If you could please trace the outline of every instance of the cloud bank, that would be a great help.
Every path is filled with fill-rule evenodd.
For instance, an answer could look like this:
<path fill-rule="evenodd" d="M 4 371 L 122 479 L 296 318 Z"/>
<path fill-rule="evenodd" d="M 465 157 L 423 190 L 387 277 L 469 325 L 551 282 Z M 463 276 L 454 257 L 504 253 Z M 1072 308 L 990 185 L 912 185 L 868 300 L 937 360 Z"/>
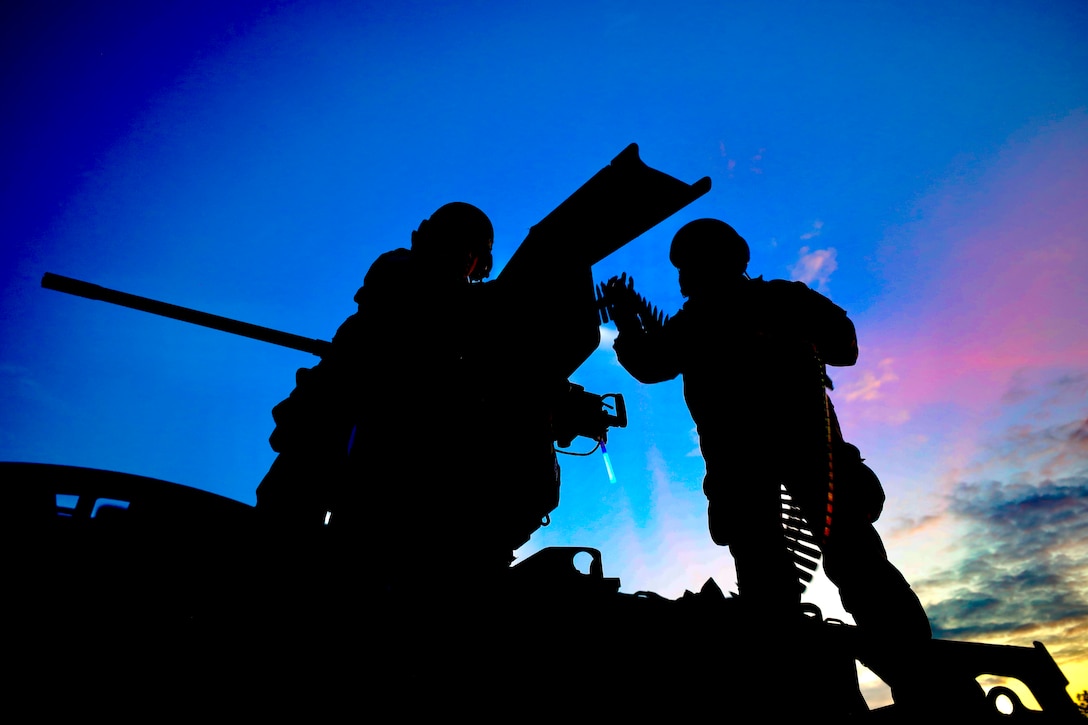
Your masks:
<path fill-rule="evenodd" d="M 1029 645 L 1034 640 L 1043 640 L 1058 660 L 1080 660 L 1088 656 L 1088 474 L 1034 484 L 996 482 L 962 483 L 951 493 L 949 514 L 967 525 L 967 532 L 974 545 L 959 561 L 914 584 L 922 598 L 929 601 L 927 608 L 937 637 Z"/>

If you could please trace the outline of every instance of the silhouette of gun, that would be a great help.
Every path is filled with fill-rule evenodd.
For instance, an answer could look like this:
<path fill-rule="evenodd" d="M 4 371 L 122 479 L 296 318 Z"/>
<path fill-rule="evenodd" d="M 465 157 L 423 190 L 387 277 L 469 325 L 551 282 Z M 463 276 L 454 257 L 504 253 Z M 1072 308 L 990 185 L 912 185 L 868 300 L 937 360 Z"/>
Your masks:
<path fill-rule="evenodd" d="M 619 394 L 596 395 L 562 384 L 599 345 L 600 307 L 592 279 L 591 266 L 707 192 L 712 184 L 707 176 L 690 185 L 646 165 L 639 157 L 637 144 L 632 144 L 532 228 L 497 278 L 486 285 L 492 301 L 479 324 L 484 331 L 475 354 L 496 372 L 496 379 L 506 383 L 564 390 L 566 412 L 577 414 L 563 425 L 561 444 L 570 432 L 602 440 L 608 427 L 627 424 Z M 331 343 L 123 292 L 52 273 L 44 273 L 41 284 L 45 288 L 126 307 L 321 356 L 329 354 Z M 511 340 L 504 330 L 525 329 L 533 333 Z M 618 415 L 607 415 L 605 399 L 614 398 Z"/>
<path fill-rule="evenodd" d="M 545 356 L 559 363 L 555 372 L 567 377 L 588 357 L 599 342 L 598 304 L 591 277 L 591 266 L 706 193 L 712 185 L 708 176 L 690 185 L 650 167 L 639 158 L 637 144 L 630 144 L 615 159 L 534 226 L 493 283 L 502 306 L 513 312 L 509 318 L 492 320 L 494 325 L 515 321 L 520 326 L 539 331 L 535 338 L 547 338 Z M 111 289 L 87 282 L 47 272 L 42 278 L 41 287 L 138 310 L 322 356 L 329 352 L 331 343 Z"/>

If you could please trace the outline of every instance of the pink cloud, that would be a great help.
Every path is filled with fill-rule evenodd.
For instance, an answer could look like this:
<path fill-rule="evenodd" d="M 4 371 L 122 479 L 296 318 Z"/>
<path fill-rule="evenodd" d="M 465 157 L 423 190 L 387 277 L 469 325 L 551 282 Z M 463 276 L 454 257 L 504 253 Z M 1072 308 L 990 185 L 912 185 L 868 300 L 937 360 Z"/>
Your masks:
<path fill-rule="evenodd" d="M 813 228 L 812 230 L 801 235 L 800 240 L 808 240 L 819 236 L 823 226 L 823 222 L 820 220 L 816 220 L 813 224 Z"/>
<path fill-rule="evenodd" d="M 875 372 L 870 369 L 864 369 L 858 379 L 846 387 L 844 399 L 849 403 L 857 400 L 868 401 L 876 400 L 882 397 L 881 389 L 887 385 L 898 381 L 899 377 L 892 369 L 893 359 L 885 358 L 879 362 L 878 367 L 879 372 Z"/>
<path fill-rule="evenodd" d="M 789 270 L 792 279 L 811 285 L 815 284 L 816 288 L 821 291 L 826 291 L 826 287 L 831 275 L 837 268 L 836 250 L 832 248 L 811 250 L 808 246 L 800 248 L 800 259 Z"/>

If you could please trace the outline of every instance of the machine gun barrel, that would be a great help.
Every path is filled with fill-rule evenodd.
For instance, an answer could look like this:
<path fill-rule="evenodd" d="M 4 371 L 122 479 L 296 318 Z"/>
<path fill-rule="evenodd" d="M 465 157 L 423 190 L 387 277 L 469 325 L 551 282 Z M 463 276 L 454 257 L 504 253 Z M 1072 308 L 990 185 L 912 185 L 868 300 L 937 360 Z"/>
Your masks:
<path fill-rule="evenodd" d="M 94 300 L 102 301 L 154 314 L 309 353 L 319 356 L 327 355 L 331 348 L 331 343 L 325 340 L 313 339 L 274 329 L 131 294 L 103 287 L 99 285 L 47 272 L 41 280 L 42 287 Z"/>

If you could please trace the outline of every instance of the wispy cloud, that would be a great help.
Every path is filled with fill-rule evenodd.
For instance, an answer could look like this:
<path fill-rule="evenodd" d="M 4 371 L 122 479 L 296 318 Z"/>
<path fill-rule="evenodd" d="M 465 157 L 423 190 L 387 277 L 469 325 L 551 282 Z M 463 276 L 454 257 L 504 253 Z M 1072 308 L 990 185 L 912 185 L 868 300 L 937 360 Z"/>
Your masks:
<path fill-rule="evenodd" d="M 800 239 L 805 241 L 810 240 L 819 236 L 824 224 L 822 220 L 815 220 L 813 224 L 812 230 L 801 235 Z"/>
<path fill-rule="evenodd" d="M 788 269 L 792 279 L 811 285 L 815 284 L 816 288 L 822 292 L 826 291 L 830 275 L 837 269 L 836 248 L 818 249 L 811 249 L 806 246 L 801 248 L 798 261 Z"/>
<path fill-rule="evenodd" d="M 750 171 L 758 175 L 763 173 L 762 160 L 766 149 L 762 148 L 751 158 L 751 164 Z"/>
<path fill-rule="evenodd" d="M 878 370 L 867 369 L 862 371 L 860 378 L 845 388 L 845 398 L 848 402 L 877 400 L 882 397 L 881 387 L 899 380 L 898 376 L 891 368 L 893 362 L 892 358 L 884 358 L 877 364 Z"/>
<path fill-rule="evenodd" d="M 996 401 L 977 422 L 981 429 L 975 436 L 972 450 L 953 468 L 949 468 L 943 480 L 950 486 L 964 480 L 999 480 L 1011 483 L 1029 483 L 1081 475 L 1088 472 L 1088 422 L 1085 418 L 1085 403 L 1088 399 L 1088 374 L 1069 375 L 1061 371 L 1037 370 L 1015 374 L 1006 391 L 996 390 L 992 393 Z"/>
<path fill-rule="evenodd" d="M 688 457 L 701 457 L 702 453 L 700 445 L 700 441 L 697 428 L 696 427 L 692 427 L 689 432 L 690 437 L 693 447 L 687 454 Z"/>
<path fill-rule="evenodd" d="M 724 171 L 727 178 L 734 178 L 738 163 L 737 159 L 731 155 L 724 141 L 719 141 L 718 151 L 720 156 L 724 161 Z M 761 147 L 757 152 L 749 157 L 748 171 L 753 174 L 759 175 L 763 174 L 762 162 L 765 149 Z"/>
<path fill-rule="evenodd" d="M 728 153 L 724 141 L 719 141 L 719 151 L 720 155 L 725 161 L 725 170 L 727 178 L 734 178 L 734 172 L 738 163 L 735 158 L 731 158 Z"/>
<path fill-rule="evenodd" d="M 1004 469 L 1016 475 L 1040 474 L 1047 477 L 1061 475 L 1083 464 L 1088 458 L 1088 420 L 1076 420 L 1068 422 L 1038 427 L 1027 424 L 1020 424 L 1012 426 L 988 448 L 989 457 L 986 461 L 987 467 Z"/>
<path fill-rule="evenodd" d="M 878 362 L 875 367 L 865 367 L 852 372 L 846 383 L 836 386 L 837 394 L 832 395 L 837 402 L 841 401 L 843 411 L 848 418 L 855 417 L 862 420 L 894 426 L 903 425 L 911 419 L 911 410 L 893 393 L 900 378 L 893 366 L 895 359 L 885 357 Z"/>
<path fill-rule="evenodd" d="M 1041 403 L 1048 408 L 1072 399 L 1088 399 L 1088 373 L 1081 372 L 1070 374 L 1063 373 L 1053 379 L 1046 379 L 1041 382 L 1024 370 L 1014 373 L 1002 398 L 1003 403 L 1012 405 L 1040 397 L 1040 390 L 1042 394 Z"/>

